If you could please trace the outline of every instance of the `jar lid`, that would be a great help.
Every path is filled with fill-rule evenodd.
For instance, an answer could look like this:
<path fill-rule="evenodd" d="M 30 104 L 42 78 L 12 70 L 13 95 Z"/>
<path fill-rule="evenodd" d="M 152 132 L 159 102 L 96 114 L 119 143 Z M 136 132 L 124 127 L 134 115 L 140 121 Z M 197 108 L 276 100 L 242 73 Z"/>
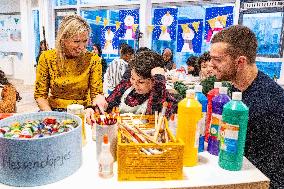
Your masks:
<path fill-rule="evenodd" d="M 84 110 L 84 106 L 79 104 L 70 104 L 72 105 L 68 105 L 67 108 L 67 113 L 76 114 L 82 114 Z"/>

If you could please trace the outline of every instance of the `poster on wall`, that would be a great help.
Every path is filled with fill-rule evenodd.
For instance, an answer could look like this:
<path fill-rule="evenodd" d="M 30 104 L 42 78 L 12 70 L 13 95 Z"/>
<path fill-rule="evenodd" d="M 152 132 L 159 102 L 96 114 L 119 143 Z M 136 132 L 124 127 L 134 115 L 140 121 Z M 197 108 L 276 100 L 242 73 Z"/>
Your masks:
<path fill-rule="evenodd" d="M 117 29 L 116 31 L 116 26 L 105 26 L 102 30 L 101 40 L 102 52 L 104 54 L 118 54 L 118 49 L 119 37 L 119 33 Z"/>
<path fill-rule="evenodd" d="M 223 29 L 233 25 L 233 13 L 234 7 L 232 6 L 227 6 L 223 7 L 218 7 L 206 8 L 205 25 L 205 41 L 209 44 L 211 40 L 214 35 Z"/>
<path fill-rule="evenodd" d="M 132 10 L 119 10 L 119 22 L 116 22 L 116 27 L 120 28 L 120 38 L 124 40 L 132 40 L 136 39 L 136 37 L 135 35 L 137 30 L 139 26 L 139 9 L 134 9 Z"/>
<path fill-rule="evenodd" d="M 20 14 L 14 14 L 8 15 L 0 14 L 0 51 L 11 52 L 19 52 L 22 50 L 21 47 L 21 21 Z"/>
<path fill-rule="evenodd" d="M 80 13 L 83 18 L 88 22 L 91 28 L 91 32 L 89 41 L 87 46 L 88 50 L 92 51 L 93 49 L 93 44 L 101 45 L 101 32 L 104 27 L 104 18 L 108 17 L 107 16 L 107 10 L 81 10 Z"/>
<path fill-rule="evenodd" d="M 283 12 L 275 12 L 273 13 L 266 13 L 248 14 L 244 14 L 243 17 L 242 25 L 244 25 L 250 28 L 255 34 L 258 42 L 258 46 L 257 53 L 258 56 L 273 57 L 277 58 L 282 56 L 283 49 L 281 47 L 281 41 L 282 43 L 281 34 L 283 22 Z"/>
<path fill-rule="evenodd" d="M 10 42 L 21 41 L 21 30 L 20 15 L 0 15 L 0 41 L 6 41 Z"/>
<path fill-rule="evenodd" d="M 164 8 L 162 9 L 155 9 L 154 12 L 154 17 L 153 22 L 154 28 L 152 34 L 153 41 L 154 40 L 169 41 L 177 39 L 176 38 L 176 33 L 177 19 L 177 15 L 178 9 L 176 8 Z"/>
<path fill-rule="evenodd" d="M 202 19 L 183 19 L 178 21 L 178 25 L 177 44 L 177 52 L 192 53 L 201 53 L 202 39 L 203 23 Z"/>

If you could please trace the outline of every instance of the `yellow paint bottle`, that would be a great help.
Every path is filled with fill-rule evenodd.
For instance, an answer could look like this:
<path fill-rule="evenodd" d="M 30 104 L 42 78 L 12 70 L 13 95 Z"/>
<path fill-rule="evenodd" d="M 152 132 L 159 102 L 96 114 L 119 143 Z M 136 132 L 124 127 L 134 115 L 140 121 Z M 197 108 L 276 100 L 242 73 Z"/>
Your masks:
<path fill-rule="evenodd" d="M 186 98 L 179 102 L 178 105 L 177 135 L 176 137 L 184 142 L 184 158 L 183 165 L 186 166 L 194 166 L 197 164 L 198 160 L 198 156 L 199 134 L 198 123 L 202 116 L 202 106 L 195 98 L 195 91 L 193 90 L 187 90 L 186 94 Z"/>

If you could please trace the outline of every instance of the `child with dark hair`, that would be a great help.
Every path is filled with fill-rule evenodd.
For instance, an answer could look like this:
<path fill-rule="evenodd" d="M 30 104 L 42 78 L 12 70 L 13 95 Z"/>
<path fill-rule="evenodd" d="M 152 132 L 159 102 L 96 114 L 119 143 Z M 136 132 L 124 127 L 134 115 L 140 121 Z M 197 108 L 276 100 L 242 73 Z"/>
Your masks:
<path fill-rule="evenodd" d="M 0 87 L 1 91 L 0 106 L 0 113 L 15 113 L 16 111 L 16 101 L 20 101 L 21 99 L 20 95 L 19 94 L 16 90 L 14 86 L 10 83 L 9 82 L 7 78 L 6 79 L 5 74 L 1 69 L 0 71 Z"/>
<path fill-rule="evenodd" d="M 170 108 L 167 109 L 166 115 L 169 116 L 173 113 L 177 113 L 177 101 L 166 89 L 166 85 L 165 72 L 163 67 L 164 63 L 162 56 L 154 52 L 150 51 L 144 51 L 136 54 L 132 60 L 130 60 L 129 64 L 131 71 L 131 78 L 127 80 L 123 80 L 106 99 L 101 95 L 97 97 L 93 105 L 97 105 L 101 111 L 105 109 L 108 113 L 115 107 L 119 107 L 121 113 L 126 113 L 130 112 L 136 114 L 154 114 L 155 111 L 161 111 L 163 102 L 167 101 L 170 105 Z M 90 110 L 87 116 L 89 119 L 91 114 Z"/>
<path fill-rule="evenodd" d="M 101 46 L 98 44 L 93 44 L 93 50 L 92 52 L 96 54 L 101 58 L 102 70 L 102 80 L 104 77 L 104 75 L 107 69 L 107 64 L 106 60 L 102 57 L 102 53 Z"/>
<path fill-rule="evenodd" d="M 197 76 L 199 76 L 200 68 L 198 64 L 197 65 L 197 61 L 198 57 L 196 56 L 191 56 L 187 59 L 186 63 L 188 67 L 188 74 L 191 74 L 196 77 Z"/>
<path fill-rule="evenodd" d="M 121 54 L 121 50 L 126 47 L 129 46 L 127 43 L 120 43 L 119 46 L 119 56 Z"/>
<path fill-rule="evenodd" d="M 131 71 L 129 65 L 128 67 L 124 74 L 123 75 L 122 80 L 128 80 L 131 76 Z M 150 51 L 152 50 L 147 47 L 139 47 L 141 48 L 137 49 L 136 54 L 144 51 Z"/>
<path fill-rule="evenodd" d="M 136 52 L 137 53 L 139 53 L 145 51 L 150 51 L 152 50 L 147 47 L 141 47 L 137 49 Z"/>
<path fill-rule="evenodd" d="M 168 70 L 176 69 L 176 64 L 173 60 L 173 53 L 171 49 L 169 48 L 165 48 L 162 53 L 162 55 L 164 62 L 164 67 Z"/>
<path fill-rule="evenodd" d="M 214 76 L 215 76 L 215 71 L 213 67 L 213 66 L 210 61 L 211 59 L 209 52 L 206 52 L 204 53 L 198 58 L 197 63 L 200 67 L 200 72 L 199 77 L 200 75 L 201 80 L 203 80 L 209 77 Z"/>

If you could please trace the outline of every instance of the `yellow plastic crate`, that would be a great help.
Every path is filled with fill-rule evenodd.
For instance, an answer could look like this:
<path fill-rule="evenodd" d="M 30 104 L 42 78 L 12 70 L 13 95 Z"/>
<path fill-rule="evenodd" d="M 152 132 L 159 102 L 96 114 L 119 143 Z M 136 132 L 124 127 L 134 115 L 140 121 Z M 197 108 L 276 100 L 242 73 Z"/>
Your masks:
<path fill-rule="evenodd" d="M 174 137 L 169 130 L 170 138 L 175 140 L 176 142 L 171 142 L 158 144 L 150 143 L 123 143 L 120 131 L 118 134 L 118 146 L 117 150 L 118 176 L 118 181 L 151 180 L 178 180 L 183 179 L 183 158 L 184 146 L 183 142 L 174 139 Z M 154 116 L 143 116 L 141 120 L 148 120 L 146 124 L 143 124 L 138 127 L 145 128 L 154 128 Z M 159 149 L 164 152 L 160 154 L 150 155 L 146 155 L 145 153 L 141 152 L 142 148 L 147 149 L 151 148 L 154 149 Z M 121 117 L 121 122 L 129 120 L 129 117 Z M 139 119 L 141 116 L 134 116 L 133 119 Z"/>

